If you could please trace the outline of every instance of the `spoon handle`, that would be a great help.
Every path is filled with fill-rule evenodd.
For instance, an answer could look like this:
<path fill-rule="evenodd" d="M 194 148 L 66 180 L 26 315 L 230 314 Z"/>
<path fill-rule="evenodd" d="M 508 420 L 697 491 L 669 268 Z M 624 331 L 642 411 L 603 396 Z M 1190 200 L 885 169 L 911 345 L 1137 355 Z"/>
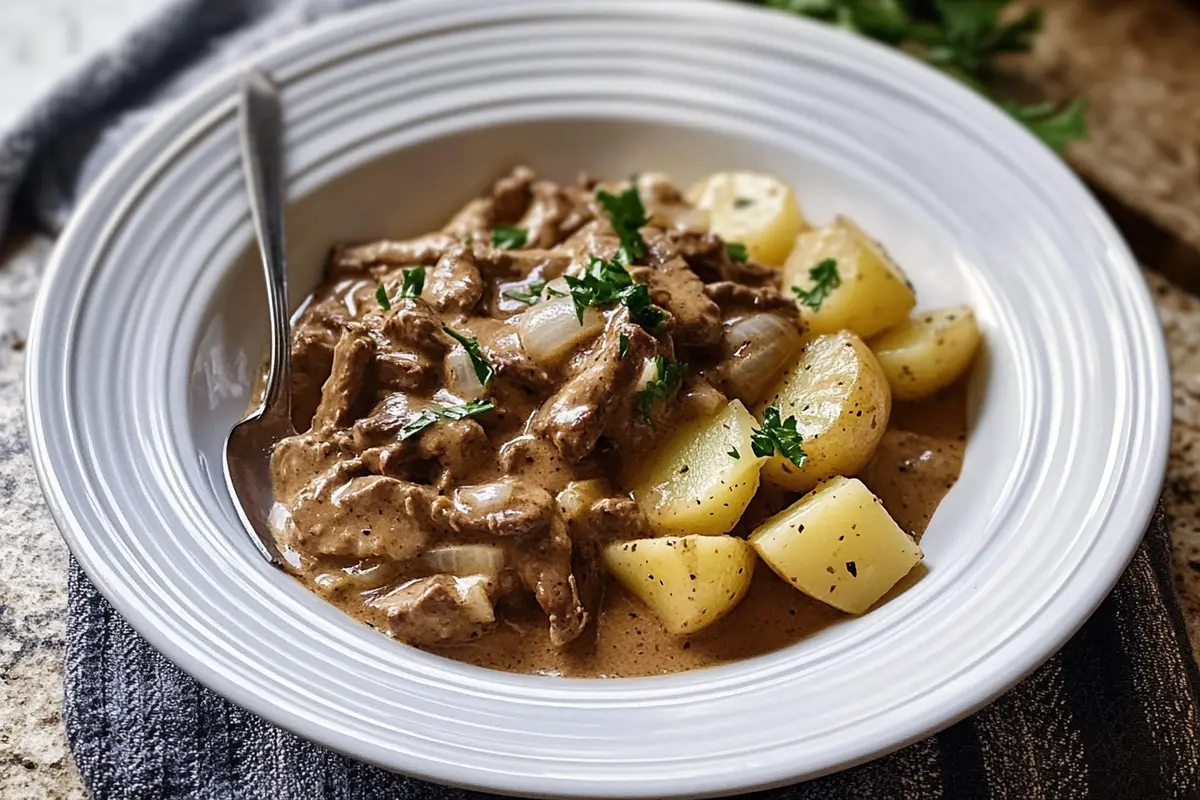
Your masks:
<path fill-rule="evenodd" d="M 291 371 L 287 271 L 284 250 L 284 193 L 282 113 L 278 89 L 263 72 L 253 71 L 245 78 L 240 99 L 239 116 L 243 168 L 266 282 L 270 330 L 270 362 L 262 415 L 291 420 Z"/>

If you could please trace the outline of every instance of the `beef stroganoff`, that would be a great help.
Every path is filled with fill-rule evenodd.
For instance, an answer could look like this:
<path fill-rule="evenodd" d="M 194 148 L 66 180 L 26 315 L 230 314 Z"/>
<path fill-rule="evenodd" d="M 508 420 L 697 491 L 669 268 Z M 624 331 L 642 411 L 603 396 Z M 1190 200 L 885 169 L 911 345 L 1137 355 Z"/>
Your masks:
<path fill-rule="evenodd" d="M 320 596 L 402 642 L 458 660 L 510 671 L 589 676 L 659 675 L 729 661 L 785 647 L 845 614 L 866 613 L 921 562 L 920 533 L 960 470 L 966 428 L 962 379 L 981 341 L 974 315 L 966 306 L 918 313 L 914 289 L 881 245 L 845 216 L 815 228 L 804 218 L 793 190 L 771 176 L 742 172 L 715 174 L 685 193 L 663 175 L 643 174 L 622 182 L 555 184 L 520 166 L 456 214 L 443 229 L 412 239 L 337 247 L 324 280 L 298 313 L 292 332 L 294 436 L 279 442 L 272 459 L 278 541 L 289 570 Z"/>

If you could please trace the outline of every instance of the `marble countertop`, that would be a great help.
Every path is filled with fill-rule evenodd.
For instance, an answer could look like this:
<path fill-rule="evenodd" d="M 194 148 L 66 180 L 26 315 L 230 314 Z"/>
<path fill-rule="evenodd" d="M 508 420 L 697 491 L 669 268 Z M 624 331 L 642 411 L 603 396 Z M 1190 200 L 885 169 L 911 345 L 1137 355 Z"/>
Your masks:
<path fill-rule="evenodd" d="M 23 400 L 24 337 L 41 270 L 52 243 L 40 235 L 13 244 L 0 253 L 0 529 L 5 533 L 0 539 L 0 798 L 81 798 L 85 795 L 67 747 L 61 712 L 67 561 L 67 553 L 41 496 L 27 447 Z M 0 0 L 0 130 L 5 127 L 33 100 L 71 66 L 108 43 L 165 0 Z M 1170 466 L 1164 497 L 1174 536 L 1177 581 L 1186 613 L 1193 650 L 1200 654 L 1200 300 L 1147 270 L 1146 277 L 1157 304 L 1170 351 L 1175 380 L 1175 413 Z"/>

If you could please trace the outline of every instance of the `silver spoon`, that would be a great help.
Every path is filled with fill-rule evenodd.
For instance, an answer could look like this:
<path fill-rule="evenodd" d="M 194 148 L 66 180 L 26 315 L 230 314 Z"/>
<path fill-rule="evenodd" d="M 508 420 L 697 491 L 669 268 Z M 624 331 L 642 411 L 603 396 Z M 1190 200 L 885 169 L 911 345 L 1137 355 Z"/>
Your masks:
<path fill-rule="evenodd" d="M 268 520 L 274 501 L 270 465 L 271 452 L 278 441 L 295 433 L 291 418 L 291 369 L 286 260 L 284 254 L 284 186 L 282 142 L 282 114 L 278 89 L 263 73 L 254 70 L 243 83 L 239 109 L 241 153 L 252 214 L 266 282 L 270 330 L 270 362 L 263 402 L 255 412 L 232 428 L 225 444 L 225 470 L 227 483 L 243 523 L 263 557 L 281 567 L 282 559 Z"/>

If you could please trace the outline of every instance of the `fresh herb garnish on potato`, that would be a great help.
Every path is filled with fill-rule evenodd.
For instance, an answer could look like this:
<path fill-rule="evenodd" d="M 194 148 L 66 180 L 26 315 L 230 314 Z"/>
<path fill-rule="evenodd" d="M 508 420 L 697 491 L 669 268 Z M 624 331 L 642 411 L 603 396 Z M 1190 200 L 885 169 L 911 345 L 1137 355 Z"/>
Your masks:
<path fill-rule="evenodd" d="M 805 290 L 797 286 L 793 286 L 792 290 L 800 302 L 815 311 L 819 311 L 822 304 L 829 295 L 831 291 L 841 285 L 841 280 L 838 272 L 837 261 L 833 259 L 824 259 L 809 270 L 809 277 L 815 282 L 811 289 Z"/>
<path fill-rule="evenodd" d="M 807 458 L 802 446 L 802 438 L 797 429 L 797 421 L 793 415 L 782 421 L 779 408 L 775 406 L 769 406 L 764 410 L 762 426 L 751 433 L 753 452 L 760 457 L 769 457 L 775 454 L 776 450 L 799 469 Z"/>

